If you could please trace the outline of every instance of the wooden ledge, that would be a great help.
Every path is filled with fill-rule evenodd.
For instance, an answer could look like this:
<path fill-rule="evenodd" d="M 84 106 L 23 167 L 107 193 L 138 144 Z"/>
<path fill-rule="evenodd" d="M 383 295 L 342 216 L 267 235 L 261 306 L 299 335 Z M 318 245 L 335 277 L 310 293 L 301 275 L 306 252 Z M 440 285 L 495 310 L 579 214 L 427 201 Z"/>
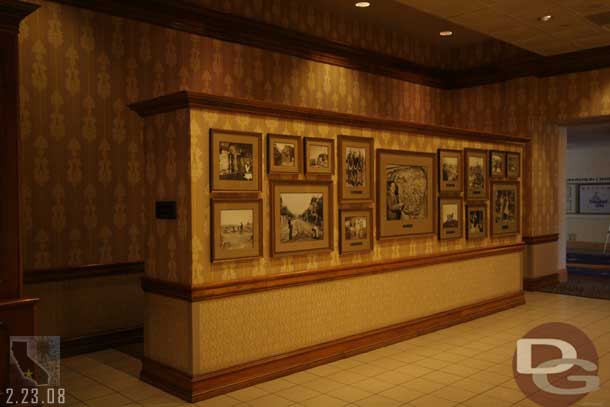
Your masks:
<path fill-rule="evenodd" d="M 523 237 L 523 241 L 529 245 L 534 245 L 546 243 L 555 242 L 559 240 L 559 234 L 549 234 L 547 235 L 529 236 L 525 236 Z"/>
<path fill-rule="evenodd" d="M 140 273 L 144 272 L 144 262 L 131 262 L 129 263 L 99 264 L 72 267 L 49 269 L 44 269 L 26 270 L 24 273 L 24 283 L 31 284 L 89 278 Z"/>
<path fill-rule="evenodd" d="M 525 244 L 520 242 L 508 245 L 473 249 L 386 261 L 358 264 L 353 264 L 317 270 L 287 273 L 209 283 L 192 287 L 185 285 L 146 278 L 142 279 L 142 287 L 144 291 L 191 302 L 197 302 L 290 287 L 331 281 L 348 278 L 352 278 L 407 269 L 417 267 L 422 267 L 446 263 L 519 252 L 524 250 Z"/>

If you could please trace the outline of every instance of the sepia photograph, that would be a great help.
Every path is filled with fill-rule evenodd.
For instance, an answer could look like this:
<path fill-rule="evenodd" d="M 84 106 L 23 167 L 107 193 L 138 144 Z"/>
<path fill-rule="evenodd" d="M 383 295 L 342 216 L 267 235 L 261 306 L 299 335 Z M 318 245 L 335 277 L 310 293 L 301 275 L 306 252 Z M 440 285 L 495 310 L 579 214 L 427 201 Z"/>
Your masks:
<path fill-rule="evenodd" d="M 260 199 L 227 199 L 211 198 L 211 256 L 213 262 L 233 260 L 253 259 L 262 256 L 262 204 Z"/>
<path fill-rule="evenodd" d="M 330 139 L 312 138 L 307 137 L 304 139 L 305 147 L 305 171 L 307 174 L 330 175 L 334 174 L 334 140 Z"/>
<path fill-rule="evenodd" d="M 467 226 L 466 229 L 467 239 L 478 239 L 486 237 L 486 207 L 482 205 L 480 206 L 467 206 L 466 215 Z"/>
<path fill-rule="evenodd" d="M 464 149 L 465 169 L 465 182 L 466 188 L 465 195 L 465 199 L 470 200 L 476 200 L 487 199 L 487 154 L 486 150 Z"/>
<path fill-rule="evenodd" d="M 447 203 L 449 204 L 444 204 L 441 208 L 441 226 L 445 229 L 454 228 L 458 226 L 458 204 L 451 204 Z"/>
<path fill-rule="evenodd" d="M 297 174 L 301 172 L 302 162 L 301 137 L 296 136 L 272 134 L 267 134 L 267 161 L 269 174 Z"/>
<path fill-rule="evenodd" d="M 291 243 L 323 239 L 324 235 L 324 203 L 323 194 L 305 193 L 280 193 L 280 214 L 281 218 L 280 241 L 283 243 Z"/>
<path fill-rule="evenodd" d="M 296 147 L 294 144 L 277 142 L 273 142 L 273 163 L 275 166 L 294 167 L 296 166 L 296 157 L 295 153 Z"/>
<path fill-rule="evenodd" d="M 507 177 L 512 178 L 519 178 L 521 170 L 521 157 L 520 153 L 506 153 L 507 161 Z"/>
<path fill-rule="evenodd" d="M 499 151 L 490 151 L 490 172 L 491 178 L 504 178 L 506 173 L 506 153 Z"/>
<path fill-rule="evenodd" d="M 461 199 L 451 198 L 453 199 L 445 198 L 439 198 L 439 233 L 438 237 L 442 240 L 446 239 L 461 238 L 462 236 L 462 203 Z"/>
<path fill-rule="evenodd" d="M 366 186 L 366 149 L 364 148 L 346 147 L 346 153 L 345 162 L 346 176 L 345 181 L 349 187 L 362 187 Z"/>
<path fill-rule="evenodd" d="M 390 165 L 386 167 L 386 206 L 387 204 L 386 218 L 388 221 L 395 220 L 411 220 L 424 219 L 428 213 L 427 201 L 428 186 L 429 178 L 425 167 L 419 166 L 412 166 Z"/>
<path fill-rule="evenodd" d="M 210 134 L 210 190 L 215 191 L 260 191 L 262 187 L 262 167 L 261 134 L 237 131 L 219 130 L 211 129 Z"/>
<path fill-rule="evenodd" d="M 438 191 L 441 193 L 457 193 L 461 192 L 463 188 L 462 173 L 463 169 L 462 158 L 462 151 L 456 150 L 438 149 L 438 170 L 439 178 Z"/>
<path fill-rule="evenodd" d="M 342 209 L 339 211 L 340 233 L 340 253 L 343 254 L 371 251 L 373 246 L 372 225 L 372 208 L 363 208 L 361 209 Z"/>
<path fill-rule="evenodd" d="M 519 207 L 519 183 L 515 182 L 497 182 L 492 184 L 491 220 L 492 224 L 492 235 L 498 235 L 518 233 L 520 228 Z"/>
<path fill-rule="evenodd" d="M 373 199 L 372 193 L 373 179 L 373 160 L 374 144 L 372 138 L 344 136 L 339 135 L 339 193 L 340 202 L 371 202 Z"/>
<path fill-rule="evenodd" d="M 318 145 L 314 145 L 310 147 L 309 163 L 310 168 L 319 169 L 328 169 L 330 166 L 330 154 L 328 146 Z"/>
<path fill-rule="evenodd" d="M 344 225 L 344 234 L 346 240 L 360 240 L 365 239 L 368 233 L 368 222 L 366 216 L 351 216 L 345 218 Z"/>

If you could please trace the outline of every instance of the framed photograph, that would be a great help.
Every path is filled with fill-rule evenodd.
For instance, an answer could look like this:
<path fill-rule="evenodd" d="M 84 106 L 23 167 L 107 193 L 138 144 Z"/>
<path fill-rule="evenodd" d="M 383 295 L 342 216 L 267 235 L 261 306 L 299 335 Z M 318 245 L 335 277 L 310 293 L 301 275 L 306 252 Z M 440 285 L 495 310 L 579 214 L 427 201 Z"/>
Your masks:
<path fill-rule="evenodd" d="M 578 214 L 578 190 L 579 184 L 568 183 L 566 190 L 566 214 Z"/>
<path fill-rule="evenodd" d="M 487 150 L 469 149 L 464 149 L 465 175 L 465 200 L 486 200 L 488 196 L 487 165 L 488 159 Z"/>
<path fill-rule="evenodd" d="M 335 171 L 335 163 L 334 140 L 330 139 L 316 138 L 305 137 L 304 141 L 305 159 L 305 174 L 326 175 L 333 175 Z"/>
<path fill-rule="evenodd" d="M 436 154 L 388 150 L 377 150 L 377 177 L 378 181 L 377 192 L 377 239 L 405 237 L 415 235 L 434 234 L 436 213 L 435 206 Z"/>
<path fill-rule="evenodd" d="M 438 170 L 439 178 L 438 189 L 439 193 L 460 193 L 463 189 L 463 166 L 462 159 L 463 155 L 461 150 L 457 150 L 438 149 Z"/>
<path fill-rule="evenodd" d="M 339 211 L 340 253 L 345 254 L 361 252 L 367 252 L 373 250 L 373 217 L 371 208 L 366 208 L 362 209 L 343 209 Z"/>
<path fill-rule="evenodd" d="M 515 234 L 520 233 L 520 182 L 508 181 L 502 182 L 493 182 L 491 185 L 491 233 L 492 237 Z"/>
<path fill-rule="evenodd" d="M 357 137 L 339 135 L 339 202 L 371 202 L 374 200 L 373 195 L 373 168 L 374 160 L 373 156 L 374 148 L 374 143 L 373 138 Z"/>
<path fill-rule="evenodd" d="M 314 251 L 333 251 L 333 210 L 332 181 L 271 181 L 271 255 L 275 256 L 284 254 L 307 253 Z"/>
<path fill-rule="evenodd" d="M 262 137 L 260 133 L 244 132 L 210 129 L 210 191 L 262 191 Z"/>
<path fill-rule="evenodd" d="M 507 163 L 506 168 L 506 176 L 509 178 L 520 178 L 521 174 L 521 154 L 517 152 L 506 152 L 506 159 Z"/>
<path fill-rule="evenodd" d="M 466 236 L 468 240 L 481 239 L 487 237 L 487 217 L 486 215 L 487 209 L 485 205 L 467 205 L 466 210 Z"/>
<path fill-rule="evenodd" d="M 490 177 L 493 179 L 503 179 L 506 175 L 506 153 L 501 151 L 496 151 L 492 150 L 489 154 Z"/>
<path fill-rule="evenodd" d="M 598 184 L 579 184 L 579 214 L 610 214 L 610 184 L 604 183 Z"/>
<path fill-rule="evenodd" d="M 288 135 L 267 134 L 267 166 L 269 174 L 300 174 L 302 171 L 302 144 L 301 137 Z"/>
<path fill-rule="evenodd" d="M 233 199 L 229 200 L 212 198 L 211 203 L 211 257 L 213 262 L 232 260 L 254 259 L 263 256 L 262 227 L 262 199 Z"/>
<path fill-rule="evenodd" d="M 439 216 L 438 227 L 439 231 L 438 236 L 440 240 L 454 239 L 462 237 L 463 224 L 462 215 L 463 211 L 462 200 L 459 198 L 439 198 Z"/>

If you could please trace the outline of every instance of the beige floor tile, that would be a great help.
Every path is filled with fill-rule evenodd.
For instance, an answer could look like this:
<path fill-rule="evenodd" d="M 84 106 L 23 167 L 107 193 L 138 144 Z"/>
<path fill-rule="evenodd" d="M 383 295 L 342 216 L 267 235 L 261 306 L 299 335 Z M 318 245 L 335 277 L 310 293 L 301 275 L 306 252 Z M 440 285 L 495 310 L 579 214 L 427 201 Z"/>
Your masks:
<path fill-rule="evenodd" d="M 246 402 L 262 397 L 268 394 L 268 392 L 261 389 L 253 386 L 254 387 L 249 387 L 245 388 L 229 393 L 228 396 L 241 401 Z"/>
<path fill-rule="evenodd" d="M 454 383 L 462 379 L 462 377 L 455 375 L 439 371 L 435 371 L 421 377 L 422 379 L 431 381 L 447 385 Z"/>
<path fill-rule="evenodd" d="M 152 398 L 143 400 L 139 402 L 142 406 L 149 407 L 182 407 L 185 403 L 184 401 L 177 398 L 167 394 L 160 396 L 156 396 Z M 104 406 L 107 407 L 113 404 Z"/>
<path fill-rule="evenodd" d="M 309 372 L 303 371 L 287 376 L 283 377 L 283 379 L 292 383 L 297 384 L 302 384 L 316 379 L 320 377 Z"/>
<path fill-rule="evenodd" d="M 363 365 L 348 369 L 348 371 L 361 375 L 368 377 L 373 377 L 385 372 L 386 372 L 386 370 L 378 366 L 367 364 L 363 364 Z"/>
<path fill-rule="evenodd" d="M 420 378 L 418 378 L 411 381 L 406 382 L 401 386 L 414 390 L 428 394 L 433 392 L 445 386 L 439 383 L 427 380 Z"/>
<path fill-rule="evenodd" d="M 404 373 L 408 375 L 416 377 L 420 377 L 425 375 L 435 370 L 426 367 L 414 365 L 412 363 L 411 365 L 407 365 L 398 369 L 397 368 L 395 372 Z"/>
<path fill-rule="evenodd" d="M 425 393 L 402 386 L 397 386 L 382 392 L 378 395 L 392 399 L 399 402 L 408 402 L 417 398 L 421 397 L 425 395 Z"/>
<path fill-rule="evenodd" d="M 195 406 L 202 407 L 232 407 L 242 402 L 232 398 L 225 395 L 221 395 L 213 398 L 201 401 L 195 404 Z"/>
<path fill-rule="evenodd" d="M 435 396 L 431 395 L 427 395 L 420 398 L 418 398 L 409 402 L 409 406 L 422 407 L 453 407 L 458 403 Z M 490 405 L 486 407 L 491 407 Z"/>
<path fill-rule="evenodd" d="M 274 393 L 281 390 L 294 386 L 296 384 L 284 379 L 281 378 L 257 384 L 256 386 L 264 391 L 271 393 Z"/>
<path fill-rule="evenodd" d="M 274 394 L 295 402 L 300 403 L 304 402 L 304 401 L 320 395 L 320 392 L 311 389 L 300 385 L 298 385 L 280 391 Z"/>
<path fill-rule="evenodd" d="M 363 407 L 396 407 L 401 405 L 402 403 L 398 401 L 379 395 L 373 395 L 357 402 L 356 405 Z"/>
<path fill-rule="evenodd" d="M 335 398 L 328 395 L 322 394 L 310 399 L 303 402 L 301 404 L 308 407 L 339 407 L 344 406 L 348 404 L 346 401 Z"/>
<path fill-rule="evenodd" d="M 125 389 L 120 389 L 120 394 L 121 394 L 134 401 L 138 402 L 145 399 L 165 394 L 162 390 L 143 382 L 138 383 Z"/>
<path fill-rule="evenodd" d="M 436 359 L 447 362 L 454 363 L 458 362 L 466 358 L 466 356 L 461 355 L 449 352 L 442 352 L 442 353 L 434 355 L 432 359 Z"/>
<path fill-rule="evenodd" d="M 479 395 L 463 402 L 462 404 L 469 407 L 509 407 L 512 403 L 500 400 L 484 395 Z"/>
<path fill-rule="evenodd" d="M 335 381 L 325 377 L 321 377 L 321 378 L 305 383 L 301 386 L 307 387 L 313 390 L 317 391 L 321 393 L 326 393 L 340 387 L 344 386 L 345 384 Z"/>
<path fill-rule="evenodd" d="M 328 376 L 328 380 L 329 379 L 345 384 L 351 384 L 362 381 L 369 377 L 350 371 L 341 371 L 332 375 Z"/>
<path fill-rule="evenodd" d="M 430 394 L 431 395 L 455 402 L 460 403 L 477 396 L 477 394 L 473 392 L 468 391 L 459 387 L 451 386 L 446 386 Z"/>
<path fill-rule="evenodd" d="M 306 372 L 314 374 L 318 376 L 322 376 L 323 377 L 331 375 L 338 372 L 342 371 L 343 370 L 339 368 L 331 365 L 322 365 L 315 367 L 308 370 Z"/>
<path fill-rule="evenodd" d="M 394 387 L 394 385 L 383 381 L 378 380 L 374 378 L 369 378 L 369 379 L 353 384 L 353 386 L 358 388 L 364 391 L 368 391 L 372 393 L 379 393 Z"/>
<path fill-rule="evenodd" d="M 391 384 L 398 385 L 418 377 L 407 373 L 403 371 L 391 371 L 389 372 L 383 373 L 376 376 L 375 375 L 375 379 L 383 381 Z"/>
<path fill-rule="evenodd" d="M 451 384 L 453 386 L 458 387 L 465 390 L 478 394 L 482 393 L 496 386 L 492 384 L 486 383 L 468 378 L 466 378 Z"/>
<path fill-rule="evenodd" d="M 111 389 L 98 383 L 92 383 L 92 384 L 81 386 L 67 388 L 67 391 L 80 401 L 86 402 L 89 400 L 109 395 L 115 392 Z"/>
<path fill-rule="evenodd" d="M 390 370 L 397 369 L 401 367 L 405 366 L 406 362 L 391 358 L 392 357 L 386 357 L 370 362 L 369 365 L 372 365 L 377 366 L 383 369 Z"/>
<path fill-rule="evenodd" d="M 499 385 L 507 381 L 512 380 L 512 378 L 508 378 L 505 376 L 489 372 L 480 372 L 470 377 L 470 379 L 490 384 L 495 385 Z"/>
<path fill-rule="evenodd" d="M 448 365 L 452 363 L 446 361 L 442 361 L 437 359 L 427 358 L 426 358 L 417 361 L 413 363 L 413 365 L 418 366 L 425 367 L 433 370 L 437 370 Z"/>
<path fill-rule="evenodd" d="M 499 386 L 491 389 L 484 393 L 483 394 L 494 398 L 513 403 L 516 403 L 522 400 L 526 397 L 521 390 L 507 389 L 509 388 Z"/>
<path fill-rule="evenodd" d="M 356 360 L 352 358 L 345 358 L 347 359 L 342 359 L 331 363 L 331 365 L 344 370 L 352 368 L 363 364 L 365 362 L 361 362 Z"/>
<path fill-rule="evenodd" d="M 366 391 L 356 387 L 347 385 L 349 386 L 343 386 L 332 391 L 328 392 L 328 395 L 348 402 L 353 403 L 357 401 L 368 397 L 372 395 L 372 392 Z"/>
<path fill-rule="evenodd" d="M 89 400 L 86 401 L 86 404 L 91 407 L 101 407 L 118 406 L 122 406 L 133 402 L 127 398 L 121 395 L 116 393 L 112 393 L 112 394 L 98 398 Z"/>
<path fill-rule="evenodd" d="M 458 364 L 449 365 L 442 368 L 439 371 L 450 374 L 459 376 L 465 378 L 473 375 L 481 371 L 480 370 L 464 366 L 458 363 Z"/>
<path fill-rule="evenodd" d="M 496 363 L 482 360 L 471 357 L 469 357 L 459 362 L 461 366 L 469 367 L 475 369 L 484 370 L 491 367 L 496 365 Z"/>
<path fill-rule="evenodd" d="M 252 400 L 248 401 L 248 405 L 252 407 L 286 407 L 294 404 L 294 402 L 290 400 L 283 398 L 273 394 L 271 394 Z"/>

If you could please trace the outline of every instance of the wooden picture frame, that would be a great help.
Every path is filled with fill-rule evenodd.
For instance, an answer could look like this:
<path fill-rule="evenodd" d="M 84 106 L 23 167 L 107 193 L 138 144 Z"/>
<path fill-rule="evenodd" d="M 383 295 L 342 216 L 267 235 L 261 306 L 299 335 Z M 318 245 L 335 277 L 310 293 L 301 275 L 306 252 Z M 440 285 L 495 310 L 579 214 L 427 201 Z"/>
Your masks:
<path fill-rule="evenodd" d="M 438 156 L 437 160 L 438 166 L 437 170 L 438 176 L 438 192 L 441 194 L 458 194 L 462 192 L 464 187 L 463 178 L 463 153 L 461 150 L 439 149 L 437 152 Z"/>
<path fill-rule="evenodd" d="M 466 201 L 479 200 L 484 200 L 488 199 L 488 155 L 486 150 L 474 149 L 464 149 L 464 193 Z"/>
<path fill-rule="evenodd" d="M 463 237 L 463 204 L 461 198 L 439 198 L 438 209 L 438 236 L 439 240 L 459 239 Z"/>
<path fill-rule="evenodd" d="M 421 235 L 431 235 L 436 233 L 436 154 L 393 150 L 386 150 L 378 149 L 377 154 L 377 239 L 398 238 Z M 414 195 L 420 199 L 413 199 Z"/>
<path fill-rule="evenodd" d="M 364 208 L 360 209 L 340 209 L 339 214 L 339 246 L 340 254 L 347 254 L 369 252 L 373 250 L 373 212 L 372 208 Z"/>
<path fill-rule="evenodd" d="M 255 259 L 263 256 L 263 219 L 262 198 L 237 198 L 232 199 L 218 198 L 211 198 L 210 209 L 211 229 L 210 233 L 211 257 L 211 262 L 220 262 L 234 260 L 244 260 Z"/>
<path fill-rule="evenodd" d="M 506 177 L 510 179 L 519 179 L 521 176 L 521 153 L 517 152 L 506 152 Z"/>
<path fill-rule="evenodd" d="M 307 254 L 319 251 L 332 251 L 334 243 L 333 236 L 333 186 L 332 181 L 301 181 L 293 180 L 287 181 L 271 180 L 270 184 L 271 210 L 271 256 L 298 254 Z"/>
<path fill-rule="evenodd" d="M 487 235 L 487 205 L 466 205 L 466 217 L 465 222 L 466 236 L 467 240 L 484 239 Z"/>
<path fill-rule="evenodd" d="M 221 191 L 261 192 L 263 174 L 262 169 L 262 134 L 258 133 L 227 130 L 210 129 L 210 188 L 212 192 Z"/>
<path fill-rule="evenodd" d="M 489 171 L 490 179 L 502 179 L 506 177 L 506 152 L 502 151 L 492 150 L 489 153 Z"/>
<path fill-rule="evenodd" d="M 520 233 L 521 220 L 520 216 L 521 212 L 520 203 L 520 183 L 517 181 L 493 181 L 491 185 L 490 226 L 491 237 L 511 235 Z"/>
<path fill-rule="evenodd" d="M 338 143 L 339 155 L 339 203 L 357 202 L 369 203 L 374 201 L 374 139 L 366 137 L 356 137 L 339 135 Z"/>
<path fill-rule="evenodd" d="M 305 137 L 304 140 L 304 162 L 305 174 L 310 175 L 327 175 L 332 176 L 335 172 L 335 141 L 332 139 Z M 323 152 L 326 150 L 326 154 Z"/>
<path fill-rule="evenodd" d="M 267 167 L 269 175 L 278 174 L 298 174 L 302 173 L 303 162 L 302 139 L 298 136 L 275 134 L 267 134 Z"/>

